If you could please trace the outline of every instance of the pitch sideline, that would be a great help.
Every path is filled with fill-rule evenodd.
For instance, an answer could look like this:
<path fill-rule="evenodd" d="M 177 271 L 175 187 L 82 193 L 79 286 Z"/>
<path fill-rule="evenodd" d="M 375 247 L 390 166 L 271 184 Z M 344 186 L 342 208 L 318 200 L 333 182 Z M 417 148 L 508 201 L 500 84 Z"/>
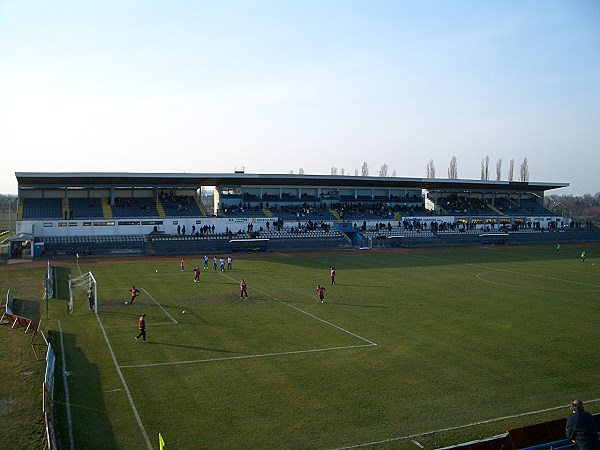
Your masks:
<path fill-rule="evenodd" d="M 518 414 L 495 418 L 447 428 L 426 432 L 403 436 L 390 438 L 382 440 L 341 447 L 337 447 L 331 450 L 346 450 L 355 448 L 359 448 L 377 445 L 406 440 L 410 440 L 434 434 L 477 426 L 501 421 L 516 418 L 528 416 L 561 409 L 568 410 L 568 404 L 559 406 Z M 583 401 L 587 404 L 600 402 L 600 399 Z"/>

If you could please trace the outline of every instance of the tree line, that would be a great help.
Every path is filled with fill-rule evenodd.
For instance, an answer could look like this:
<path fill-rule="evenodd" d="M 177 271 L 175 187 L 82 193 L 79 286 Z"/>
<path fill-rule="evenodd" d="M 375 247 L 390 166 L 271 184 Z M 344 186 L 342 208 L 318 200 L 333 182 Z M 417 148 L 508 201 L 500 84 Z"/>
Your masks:
<path fill-rule="evenodd" d="M 491 178 L 490 158 L 487 154 L 481 161 L 481 180 L 485 180 L 489 181 Z M 520 166 L 520 170 L 518 176 L 518 182 L 529 182 L 529 170 L 527 158 L 524 158 Z M 456 156 L 453 156 L 450 161 L 447 173 L 449 179 L 458 179 L 458 164 Z M 383 163 L 377 173 L 379 177 L 397 176 L 397 172 L 394 168 L 390 173 L 388 163 Z M 370 169 L 368 164 L 365 160 L 360 169 L 354 169 L 353 176 L 370 176 Z M 436 178 L 436 167 L 432 158 L 426 166 L 426 178 Z M 501 158 L 497 160 L 495 168 L 495 181 L 501 181 L 503 175 L 502 160 Z M 512 158 L 509 162 L 507 177 L 507 181 L 515 181 L 515 162 Z M 350 176 L 351 172 L 343 168 L 339 168 L 332 165 L 330 175 Z M 298 175 L 305 175 L 304 168 L 299 168 Z M 288 174 L 292 174 L 295 172 L 291 169 Z"/>

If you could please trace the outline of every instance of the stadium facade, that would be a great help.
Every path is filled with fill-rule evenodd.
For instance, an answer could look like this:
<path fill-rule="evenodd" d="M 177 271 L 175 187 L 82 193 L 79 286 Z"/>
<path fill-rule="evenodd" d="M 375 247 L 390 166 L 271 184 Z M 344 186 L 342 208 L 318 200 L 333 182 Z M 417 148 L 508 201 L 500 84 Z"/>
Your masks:
<path fill-rule="evenodd" d="M 331 230 L 350 245 L 364 245 L 368 230 L 382 231 L 385 227 L 391 231 L 414 229 L 436 231 L 440 229 L 494 231 L 532 227 L 539 230 L 558 229 L 568 226 L 571 221 L 544 208 L 544 196 L 547 191 L 567 187 L 568 183 L 522 182 L 417 178 L 238 173 L 222 174 L 200 173 L 71 173 L 17 172 L 19 204 L 17 220 L 17 236 L 31 239 L 31 244 L 55 241 L 84 240 L 130 236 L 150 236 L 200 238 L 223 235 L 243 239 L 270 236 L 275 232 Z M 206 187 L 214 187 L 214 205 L 203 205 L 199 192 Z"/>

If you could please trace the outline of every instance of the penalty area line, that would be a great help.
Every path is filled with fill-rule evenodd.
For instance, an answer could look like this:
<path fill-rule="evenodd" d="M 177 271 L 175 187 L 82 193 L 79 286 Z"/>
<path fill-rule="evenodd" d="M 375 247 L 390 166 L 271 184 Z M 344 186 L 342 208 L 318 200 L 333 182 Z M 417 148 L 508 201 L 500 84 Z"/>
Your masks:
<path fill-rule="evenodd" d="M 96 317 L 101 329 L 110 354 L 112 359 L 119 378 L 122 384 L 137 423 L 140 429 L 148 450 L 153 450 L 153 447 L 151 443 L 145 428 L 142 422 L 125 379 L 119 366 L 115 355 L 109 340 L 105 329 L 99 315 L 96 315 Z"/>
<path fill-rule="evenodd" d="M 116 329 L 131 328 L 131 325 L 113 325 L 111 326 L 106 326 L 103 328 L 108 329 Z M 157 326 L 167 326 L 165 325 L 171 326 L 175 324 L 172 322 L 160 322 L 156 323 L 152 322 L 152 326 L 153 328 Z"/>
<path fill-rule="evenodd" d="M 165 314 L 166 315 L 171 319 L 173 323 L 177 324 L 178 323 L 165 309 L 148 291 L 144 288 L 142 288 L 142 291 L 144 291 L 159 307 Z"/>
<path fill-rule="evenodd" d="M 212 362 L 221 362 L 228 361 L 274 357 L 302 354 L 314 353 L 347 349 L 360 348 L 376 346 L 376 344 L 360 344 L 362 345 L 342 346 L 316 349 L 281 352 L 263 354 L 249 355 L 245 355 L 230 357 L 213 358 L 196 360 L 192 360 L 168 362 L 130 365 L 126 365 L 118 366 L 122 369 L 133 368 L 146 368 L 164 366 L 207 363 Z"/>
<path fill-rule="evenodd" d="M 332 323 L 323 319 L 304 310 L 279 299 L 278 299 L 271 295 L 254 287 L 250 287 L 251 289 L 283 304 L 291 308 L 325 324 L 335 328 L 343 332 L 353 336 L 369 344 L 369 346 L 377 346 L 377 344 L 369 340 L 350 331 Z M 222 273 L 221 275 L 237 283 L 238 281 Z"/>

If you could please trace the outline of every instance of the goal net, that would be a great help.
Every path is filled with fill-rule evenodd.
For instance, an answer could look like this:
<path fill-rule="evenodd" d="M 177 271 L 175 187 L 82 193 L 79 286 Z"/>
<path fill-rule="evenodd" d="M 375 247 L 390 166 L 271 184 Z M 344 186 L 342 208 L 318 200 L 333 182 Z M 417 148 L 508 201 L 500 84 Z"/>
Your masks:
<path fill-rule="evenodd" d="M 97 284 L 92 272 L 88 272 L 79 276 L 68 279 L 69 293 L 68 310 L 69 314 L 79 313 L 83 313 L 87 311 L 91 311 L 97 314 Z"/>

